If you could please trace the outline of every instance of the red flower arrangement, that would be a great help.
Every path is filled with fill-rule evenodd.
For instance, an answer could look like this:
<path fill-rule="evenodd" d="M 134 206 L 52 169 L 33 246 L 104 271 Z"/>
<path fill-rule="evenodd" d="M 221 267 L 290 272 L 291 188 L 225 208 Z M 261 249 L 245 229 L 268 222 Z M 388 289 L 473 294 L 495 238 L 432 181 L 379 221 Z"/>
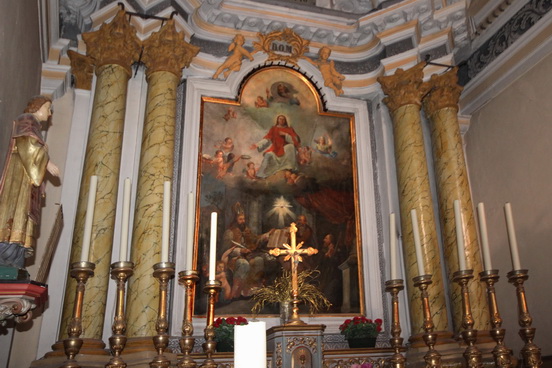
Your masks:
<path fill-rule="evenodd" d="M 353 318 L 345 320 L 343 324 L 339 327 L 341 334 L 345 336 L 346 339 L 351 339 L 372 337 L 376 337 L 382 329 L 382 320 L 378 318 L 373 321 L 363 316 L 357 316 Z"/>
<path fill-rule="evenodd" d="M 247 325 L 248 323 L 247 319 L 243 317 L 239 316 L 240 317 L 232 317 L 224 318 L 220 317 L 215 320 L 213 324 L 215 331 L 215 341 L 219 342 L 224 341 L 233 340 L 234 336 L 234 325 Z"/>

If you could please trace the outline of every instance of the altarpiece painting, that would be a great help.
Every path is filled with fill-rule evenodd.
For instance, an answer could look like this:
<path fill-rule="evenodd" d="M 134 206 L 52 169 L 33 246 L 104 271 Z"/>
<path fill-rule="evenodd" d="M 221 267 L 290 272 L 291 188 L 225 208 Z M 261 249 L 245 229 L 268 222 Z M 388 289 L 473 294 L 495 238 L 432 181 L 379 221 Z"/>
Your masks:
<path fill-rule="evenodd" d="M 289 226 L 293 221 L 298 226 L 297 242 L 320 250 L 317 255 L 303 258 L 300 269 L 316 269 L 321 272 L 314 282 L 333 305 L 325 314 L 364 313 L 361 244 L 356 166 L 354 119 L 352 115 L 324 112 L 318 91 L 306 77 L 290 68 L 272 66 L 255 71 L 243 82 L 239 96 L 235 101 L 204 97 L 202 103 L 198 173 L 198 198 L 196 267 L 200 274 L 195 301 L 195 315 L 204 315 L 206 310 L 206 297 L 202 287 L 208 279 L 210 216 L 211 212 L 218 212 L 216 279 L 223 284 L 216 307 L 219 315 L 251 315 L 252 294 L 257 288 L 268 285 L 291 265 L 282 258 L 270 255 L 269 250 L 289 242 Z M 267 306 L 261 311 L 262 315 L 278 315 L 278 306 Z"/>

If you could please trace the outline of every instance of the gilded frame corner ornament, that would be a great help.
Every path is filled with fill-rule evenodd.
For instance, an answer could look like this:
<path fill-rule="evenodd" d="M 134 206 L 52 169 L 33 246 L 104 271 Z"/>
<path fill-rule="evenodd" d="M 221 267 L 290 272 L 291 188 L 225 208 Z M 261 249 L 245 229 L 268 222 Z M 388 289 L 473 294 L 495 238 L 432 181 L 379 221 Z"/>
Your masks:
<path fill-rule="evenodd" d="M 286 28 L 281 31 L 274 31 L 267 34 L 258 33 L 259 42 L 254 42 L 253 44 L 256 52 L 262 51 L 268 54 L 267 62 L 281 60 L 291 64 L 296 65 L 299 58 L 303 57 L 304 54 L 309 51 L 309 47 L 310 41 L 304 39 L 298 35 L 290 28 Z"/>

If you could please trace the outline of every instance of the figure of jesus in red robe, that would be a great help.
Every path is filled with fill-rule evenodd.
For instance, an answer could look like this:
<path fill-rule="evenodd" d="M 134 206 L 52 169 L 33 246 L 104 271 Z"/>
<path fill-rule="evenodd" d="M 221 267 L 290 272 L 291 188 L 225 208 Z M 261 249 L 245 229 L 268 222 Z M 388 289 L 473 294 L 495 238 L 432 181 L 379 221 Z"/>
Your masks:
<path fill-rule="evenodd" d="M 282 115 L 278 115 L 275 123 L 261 141 L 251 146 L 252 149 L 256 149 L 260 152 L 264 151 L 263 161 L 256 176 L 265 178 L 282 170 L 297 170 L 296 149 L 300 147 L 300 138 L 293 128 L 288 125 L 286 116 Z"/>

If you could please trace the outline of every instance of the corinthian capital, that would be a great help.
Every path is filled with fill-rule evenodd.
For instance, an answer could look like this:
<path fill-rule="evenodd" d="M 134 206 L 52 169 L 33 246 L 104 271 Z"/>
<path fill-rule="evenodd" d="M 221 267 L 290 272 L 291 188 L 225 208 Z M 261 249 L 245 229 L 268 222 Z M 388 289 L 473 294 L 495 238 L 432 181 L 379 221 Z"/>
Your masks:
<path fill-rule="evenodd" d="M 388 96 L 383 101 L 388 107 L 391 112 L 392 112 L 402 106 L 409 104 L 414 104 L 421 106 L 422 99 L 428 91 L 428 86 L 423 83 L 423 69 L 426 64 L 423 62 L 407 70 L 397 69 L 394 75 L 379 77 L 378 81 L 382 87 L 383 92 Z"/>
<path fill-rule="evenodd" d="M 94 70 L 94 62 L 92 58 L 78 53 L 69 49 L 67 53 L 70 59 L 71 65 L 71 71 L 75 79 L 75 88 L 89 90 L 91 89 L 93 72 Z"/>
<path fill-rule="evenodd" d="M 86 33 L 82 35 L 87 47 L 87 55 L 91 57 L 95 60 L 96 70 L 102 66 L 110 64 L 116 64 L 123 67 L 131 74 L 130 65 L 139 59 L 141 48 L 141 43 L 136 34 L 136 30 L 132 27 L 127 19 L 123 10 L 120 10 L 110 23 L 104 23 L 98 31 Z"/>
<path fill-rule="evenodd" d="M 444 108 L 451 107 L 458 109 L 458 104 L 461 92 L 462 92 L 463 88 L 457 84 L 458 78 L 457 74 L 458 68 L 456 67 L 451 70 L 441 75 L 432 75 L 431 79 L 426 84 L 431 91 L 424 99 L 424 109 L 429 116 Z"/>
<path fill-rule="evenodd" d="M 199 52 L 199 47 L 191 45 L 185 41 L 182 33 L 177 32 L 174 20 L 171 19 L 162 27 L 160 31 L 153 33 L 148 39 L 144 41 L 144 50 L 142 60 L 146 66 L 148 75 L 154 72 L 161 71 L 166 71 L 180 77 L 182 69 L 189 66 L 192 60 Z"/>

